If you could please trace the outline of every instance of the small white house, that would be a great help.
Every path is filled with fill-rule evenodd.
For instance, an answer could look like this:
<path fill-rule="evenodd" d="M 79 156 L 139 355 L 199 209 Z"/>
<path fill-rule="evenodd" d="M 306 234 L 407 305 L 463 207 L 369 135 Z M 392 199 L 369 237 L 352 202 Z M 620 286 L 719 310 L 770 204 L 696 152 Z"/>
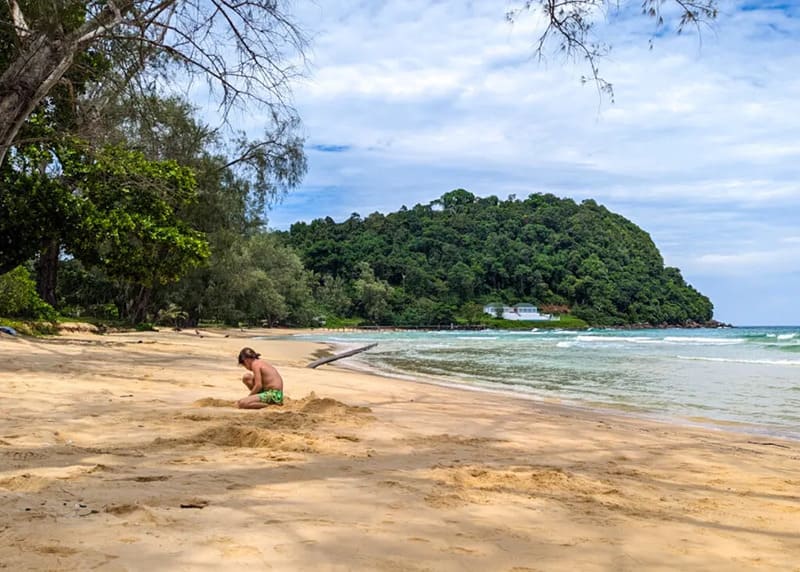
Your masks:
<path fill-rule="evenodd" d="M 559 320 L 559 317 L 554 317 L 550 314 L 543 314 L 539 313 L 538 308 L 530 304 L 522 304 L 511 306 L 506 306 L 499 304 L 487 304 L 484 308 L 484 312 L 496 318 L 502 308 L 502 318 L 507 320 L 524 321 L 544 321 Z"/>

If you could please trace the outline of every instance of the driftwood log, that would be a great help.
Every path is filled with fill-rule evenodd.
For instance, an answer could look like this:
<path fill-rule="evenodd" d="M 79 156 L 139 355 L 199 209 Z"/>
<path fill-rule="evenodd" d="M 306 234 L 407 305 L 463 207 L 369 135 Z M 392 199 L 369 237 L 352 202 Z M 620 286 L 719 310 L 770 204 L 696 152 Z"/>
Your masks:
<path fill-rule="evenodd" d="M 354 355 L 372 348 L 378 345 L 378 343 L 374 343 L 369 345 L 324 358 L 321 358 L 310 363 L 305 367 L 309 368 L 315 368 L 321 365 Z"/>

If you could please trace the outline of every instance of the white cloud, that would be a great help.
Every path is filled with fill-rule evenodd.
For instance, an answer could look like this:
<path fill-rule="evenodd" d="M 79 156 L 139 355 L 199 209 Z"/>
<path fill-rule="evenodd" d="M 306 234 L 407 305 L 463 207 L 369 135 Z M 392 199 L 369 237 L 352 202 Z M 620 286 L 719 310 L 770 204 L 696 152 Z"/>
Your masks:
<path fill-rule="evenodd" d="M 319 72 L 308 86 L 307 96 L 322 99 L 334 99 L 344 95 L 350 97 L 371 97 L 389 100 L 410 100 L 436 97 L 454 93 L 463 83 L 463 79 L 458 73 L 432 69 L 405 69 L 397 63 L 386 63 L 382 65 L 356 66 L 340 66 L 327 68 Z"/>
<path fill-rule="evenodd" d="M 717 253 L 702 254 L 690 262 L 689 269 L 707 274 L 716 274 L 728 276 L 748 276 L 754 273 L 774 273 L 781 274 L 789 272 L 800 272 L 800 245 L 792 248 L 774 248 L 743 252 Z"/>
<path fill-rule="evenodd" d="M 615 49 L 601 64 L 601 73 L 615 85 L 616 103 L 601 102 L 592 85 L 580 86 L 583 64 L 552 55 L 541 63 L 531 56 L 542 20 L 527 15 L 512 26 L 505 21 L 503 4 L 462 0 L 387 2 L 349 1 L 306 7 L 301 15 L 314 37 L 310 77 L 296 88 L 296 100 L 310 144 L 349 145 L 347 153 L 310 153 L 310 172 L 303 188 L 270 218 L 285 228 L 292 220 L 352 212 L 391 211 L 402 205 L 429 201 L 458 186 L 503 197 L 545 190 L 579 199 L 591 197 L 626 215 L 652 234 L 668 262 L 680 266 L 686 275 L 702 276 L 712 291 L 718 279 L 752 268 L 771 273 L 797 271 L 798 213 L 800 209 L 800 77 L 800 21 L 783 10 L 739 9 L 740 3 L 722 1 L 719 22 L 699 40 L 694 34 L 657 36 L 653 51 L 646 49 L 655 26 L 627 11 L 597 30 Z"/>

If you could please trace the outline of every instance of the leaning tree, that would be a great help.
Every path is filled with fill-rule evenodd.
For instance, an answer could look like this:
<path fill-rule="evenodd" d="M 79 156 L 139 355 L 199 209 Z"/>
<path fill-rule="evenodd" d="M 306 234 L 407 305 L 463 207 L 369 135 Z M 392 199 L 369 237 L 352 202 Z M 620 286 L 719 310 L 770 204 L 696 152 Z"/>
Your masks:
<path fill-rule="evenodd" d="M 225 116 L 236 103 L 256 102 L 274 111 L 287 107 L 288 82 L 295 75 L 304 47 L 303 35 L 287 14 L 281 0 L 82 0 L 0 0 L 0 165 L 4 160 L 26 120 L 65 76 L 80 54 L 93 51 L 111 55 L 115 65 L 105 88 L 88 107 L 87 114 L 98 113 L 112 88 L 125 89 L 135 84 L 132 80 L 146 70 L 150 81 L 159 84 L 158 77 L 187 82 L 197 78 L 206 82 Z"/>

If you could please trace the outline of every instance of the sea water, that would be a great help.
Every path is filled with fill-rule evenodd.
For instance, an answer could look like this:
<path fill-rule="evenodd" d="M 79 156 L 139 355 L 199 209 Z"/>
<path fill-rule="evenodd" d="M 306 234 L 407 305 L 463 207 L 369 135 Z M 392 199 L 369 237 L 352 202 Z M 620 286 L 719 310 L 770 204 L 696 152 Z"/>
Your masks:
<path fill-rule="evenodd" d="M 353 347 L 378 341 L 379 346 L 346 360 L 400 378 L 413 378 L 486 390 L 498 390 L 525 397 L 601 407 L 707 425 L 733 425 L 736 429 L 800 439 L 800 327 L 744 327 L 717 329 L 596 330 L 580 331 L 532 329 L 528 331 L 380 331 L 316 334 L 303 337 Z"/>

